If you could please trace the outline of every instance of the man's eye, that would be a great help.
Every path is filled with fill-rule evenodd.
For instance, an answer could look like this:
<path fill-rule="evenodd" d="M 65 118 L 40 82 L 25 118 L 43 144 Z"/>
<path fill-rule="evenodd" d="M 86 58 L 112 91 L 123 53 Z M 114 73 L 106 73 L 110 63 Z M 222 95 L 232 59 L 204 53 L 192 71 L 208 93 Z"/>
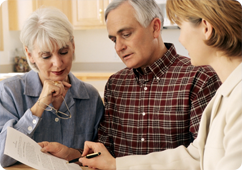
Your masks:
<path fill-rule="evenodd" d="M 112 40 L 115 44 L 116 43 L 116 39 L 111 39 L 111 42 Z"/>
<path fill-rule="evenodd" d="M 125 38 L 127 38 L 132 34 L 130 33 L 126 34 L 123 34 L 124 39 Z"/>

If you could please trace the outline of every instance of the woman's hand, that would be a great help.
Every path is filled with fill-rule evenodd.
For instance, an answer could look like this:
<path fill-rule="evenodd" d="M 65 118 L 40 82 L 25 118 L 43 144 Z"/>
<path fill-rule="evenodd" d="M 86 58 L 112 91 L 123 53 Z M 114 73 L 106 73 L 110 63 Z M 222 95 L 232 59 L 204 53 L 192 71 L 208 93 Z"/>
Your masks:
<path fill-rule="evenodd" d="M 85 158 L 80 158 L 79 160 L 82 164 L 83 166 L 87 166 L 91 168 L 103 170 L 115 170 L 116 168 L 116 161 L 114 157 L 113 157 L 102 143 L 98 143 L 86 141 L 84 146 L 84 150 L 82 156 L 86 156 L 88 154 L 96 152 L 101 152 L 101 155 L 98 156 L 90 159 Z"/>
<path fill-rule="evenodd" d="M 43 89 L 40 95 L 39 100 L 39 101 L 48 105 L 53 102 L 60 100 L 62 100 L 62 97 L 66 97 L 65 96 L 68 90 L 71 86 L 72 85 L 64 81 L 59 81 L 45 80 L 43 85 Z"/>
<path fill-rule="evenodd" d="M 49 142 L 46 141 L 38 143 L 42 148 L 41 151 L 45 153 L 49 153 L 57 157 L 64 159 L 68 161 L 81 157 L 81 155 L 79 151 L 75 149 L 71 148 L 69 148 L 66 146 L 57 142 Z"/>
<path fill-rule="evenodd" d="M 31 109 L 32 114 L 36 116 L 41 117 L 46 107 L 51 103 L 52 103 L 55 108 L 55 105 L 57 110 L 58 110 L 68 90 L 71 86 L 72 85 L 67 82 L 63 81 L 59 81 L 45 80 L 43 84 L 43 88 L 38 100 L 35 104 Z"/>

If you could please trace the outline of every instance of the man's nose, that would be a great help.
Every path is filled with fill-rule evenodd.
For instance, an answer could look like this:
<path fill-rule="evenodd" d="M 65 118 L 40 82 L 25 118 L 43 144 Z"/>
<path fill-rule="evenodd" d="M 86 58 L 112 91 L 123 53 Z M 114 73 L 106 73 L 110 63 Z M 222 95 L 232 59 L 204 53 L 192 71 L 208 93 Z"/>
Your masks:
<path fill-rule="evenodd" d="M 115 49 L 117 53 L 125 49 L 126 49 L 126 45 L 125 44 L 121 39 L 117 38 L 116 41 L 115 45 Z"/>

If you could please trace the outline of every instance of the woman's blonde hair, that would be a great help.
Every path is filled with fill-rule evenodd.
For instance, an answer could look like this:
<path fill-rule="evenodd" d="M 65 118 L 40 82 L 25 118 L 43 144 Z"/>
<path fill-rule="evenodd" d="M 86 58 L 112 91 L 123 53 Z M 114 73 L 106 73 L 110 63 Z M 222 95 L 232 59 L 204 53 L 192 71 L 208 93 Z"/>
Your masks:
<path fill-rule="evenodd" d="M 213 27 L 212 34 L 209 39 L 204 42 L 209 46 L 214 47 L 223 52 L 227 55 L 231 57 L 236 56 L 242 56 L 242 6 L 238 1 L 234 0 L 167 0 L 167 4 L 166 8 L 168 17 L 171 21 L 173 23 L 181 24 L 183 20 L 191 22 L 195 26 L 200 24 L 203 19 L 207 20 Z"/>
<path fill-rule="evenodd" d="M 50 7 L 46 7 L 48 8 L 40 8 L 33 12 L 25 22 L 20 34 L 20 39 L 23 45 L 23 47 L 27 47 L 30 52 L 32 52 L 34 47 L 34 45 L 36 42 L 41 51 L 48 49 L 48 50 L 52 51 L 56 49 L 56 48 L 60 48 L 66 46 L 69 41 L 73 42 L 73 28 L 66 15 L 58 9 Z M 39 70 L 36 65 L 30 62 L 29 58 L 26 53 L 26 55 L 27 61 L 31 69 L 37 72 L 39 71 Z M 74 59 L 75 58 L 75 54 L 74 53 L 73 58 Z"/>

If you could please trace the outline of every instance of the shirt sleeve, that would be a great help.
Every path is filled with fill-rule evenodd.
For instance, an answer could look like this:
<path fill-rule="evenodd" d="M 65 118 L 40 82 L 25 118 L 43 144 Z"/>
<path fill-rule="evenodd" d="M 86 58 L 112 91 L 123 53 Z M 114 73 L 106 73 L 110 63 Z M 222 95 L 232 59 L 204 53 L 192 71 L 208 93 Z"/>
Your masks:
<path fill-rule="evenodd" d="M 96 116 L 94 128 L 94 132 L 93 135 L 94 133 L 93 141 L 97 140 L 98 136 L 98 130 L 100 123 L 101 120 L 104 114 L 104 109 L 103 102 L 100 96 L 99 95 L 96 107 Z"/>
<path fill-rule="evenodd" d="M 109 79 L 105 87 L 104 97 L 105 107 L 105 113 L 101 120 L 100 125 L 98 132 L 98 142 L 103 143 L 105 146 L 113 156 L 115 156 L 114 153 L 113 147 L 113 143 L 111 131 L 111 117 L 112 111 L 111 106 L 110 106 L 113 99 L 112 98 L 110 85 L 113 83 L 110 83 L 111 79 Z"/>
<path fill-rule="evenodd" d="M 116 159 L 116 169 L 119 170 L 148 170 L 146 169 L 153 170 L 158 170 L 184 169 L 189 170 L 200 169 L 200 158 L 198 150 L 196 146 L 195 140 L 193 144 L 192 142 L 187 149 L 183 146 L 179 146 L 178 148 L 174 149 L 170 149 L 160 152 L 154 152 L 147 155 L 142 155 L 128 156 L 117 158 Z"/>
<path fill-rule="evenodd" d="M 191 95 L 190 99 L 191 99 L 190 119 L 190 129 L 189 129 L 194 139 L 196 138 L 198 133 L 200 120 L 203 112 L 208 104 L 215 94 L 217 90 L 220 86 L 221 82 L 215 72 L 207 69 L 206 71 L 202 70 L 199 71 L 196 76 L 194 80 L 194 85 L 191 91 Z"/>
<path fill-rule="evenodd" d="M 4 88 L 2 84 L 0 86 L 0 165 L 4 167 L 9 166 L 17 162 L 15 160 L 8 156 L 4 154 L 5 143 L 7 131 L 7 127 L 12 127 L 21 132 L 31 137 L 34 131 L 38 124 L 41 119 L 36 116 L 34 116 L 30 110 L 31 109 L 29 109 L 23 113 L 17 109 L 19 104 L 17 101 L 22 99 L 21 98 L 20 96 L 19 99 L 16 99 L 8 88 Z"/>

